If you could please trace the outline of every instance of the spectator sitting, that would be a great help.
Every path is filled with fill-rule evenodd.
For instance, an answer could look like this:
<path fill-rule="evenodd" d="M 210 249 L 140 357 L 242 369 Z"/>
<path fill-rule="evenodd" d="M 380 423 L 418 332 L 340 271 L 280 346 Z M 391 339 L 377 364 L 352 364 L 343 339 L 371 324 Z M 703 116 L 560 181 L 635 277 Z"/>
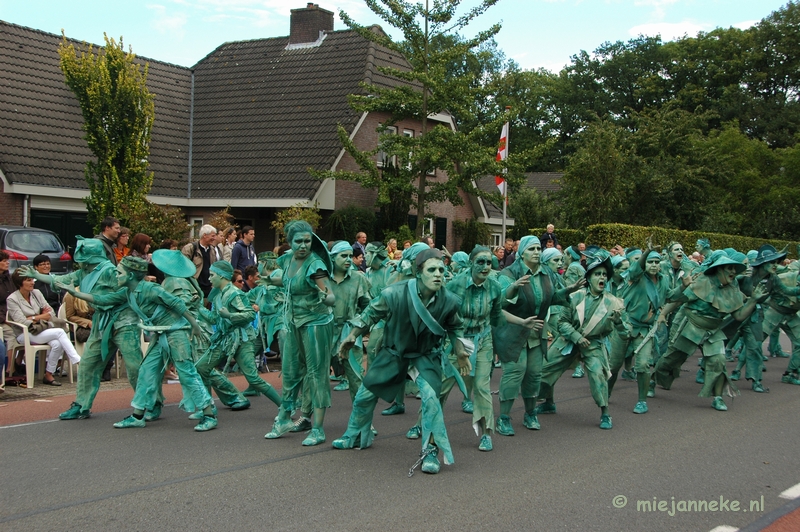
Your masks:
<path fill-rule="evenodd" d="M 47 302 L 54 310 L 57 314 L 61 304 L 61 300 L 60 293 L 53 290 L 51 284 L 36 280 L 33 287 L 41 292 Z M 49 257 L 43 254 L 38 254 L 32 261 L 33 267 L 40 273 L 44 275 L 49 275 L 52 265 Z"/>
<path fill-rule="evenodd" d="M 13 351 L 18 345 L 15 334 L 11 326 L 6 323 L 7 307 L 7 299 L 16 289 L 9 273 L 10 262 L 8 253 L 4 250 L 0 250 L 0 326 L 2 329 L 3 339 L 8 356 L 12 355 Z"/>
<path fill-rule="evenodd" d="M 65 314 L 67 320 L 76 324 L 75 339 L 78 342 L 87 342 L 92 326 L 92 317 L 94 313 L 94 308 L 88 305 L 86 301 L 76 298 L 70 294 L 66 294 L 64 298 Z"/>
<path fill-rule="evenodd" d="M 130 250 L 129 246 L 130 234 L 130 229 L 126 227 L 121 227 L 120 230 L 119 235 L 116 240 L 114 250 L 116 260 L 119 262 L 126 256 L 129 254 Z"/>

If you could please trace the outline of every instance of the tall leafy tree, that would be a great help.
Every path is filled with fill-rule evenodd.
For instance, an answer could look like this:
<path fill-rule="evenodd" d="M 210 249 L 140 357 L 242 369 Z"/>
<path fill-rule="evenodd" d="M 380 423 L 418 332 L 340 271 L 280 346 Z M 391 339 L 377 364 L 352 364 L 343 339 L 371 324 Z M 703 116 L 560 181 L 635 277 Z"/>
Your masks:
<path fill-rule="evenodd" d="M 380 72 L 406 82 L 391 88 L 365 84 L 363 94 L 351 95 L 351 107 L 361 112 L 386 112 L 391 117 L 387 125 L 405 119 L 417 119 L 421 124 L 420 136 L 413 137 L 384 134 L 380 136 L 380 151 L 387 156 L 380 168 L 375 161 L 376 150 L 365 152 L 358 150 L 343 128 L 338 129 L 343 146 L 361 168 L 358 172 L 316 172 L 316 176 L 351 180 L 378 191 L 377 205 L 399 218 L 408 214 L 408 206 L 414 206 L 420 220 L 429 215 L 429 204 L 439 202 L 462 203 L 459 188 L 475 194 L 483 194 L 471 184 L 479 176 L 496 174 L 501 170 L 495 160 L 496 146 L 481 146 L 479 141 L 485 127 L 493 130 L 497 138 L 504 116 L 466 132 L 437 123 L 433 126 L 428 116 L 449 112 L 462 117 L 468 117 L 481 88 L 482 69 L 471 63 L 470 58 L 501 29 L 497 24 L 469 39 L 458 33 L 498 1 L 484 0 L 459 15 L 460 0 L 427 0 L 421 3 L 401 0 L 365 0 L 368 7 L 389 25 L 401 31 L 404 40 L 397 42 L 375 28 L 362 26 L 342 11 L 340 17 L 346 25 L 368 40 L 406 57 L 410 69 L 379 67 Z M 530 155 L 516 154 L 506 164 L 515 170 L 517 162 Z M 446 178 L 434 178 L 430 175 L 437 169 L 445 172 Z M 522 181 L 519 172 L 511 171 L 511 181 Z M 424 227 L 421 223 L 417 225 L 417 236 L 421 235 Z"/>
<path fill-rule="evenodd" d="M 136 64 L 132 51 L 125 52 L 121 36 L 118 42 L 104 34 L 106 47 L 96 50 L 89 44 L 79 53 L 65 37 L 59 47 L 60 64 L 67 84 L 79 102 L 84 120 L 83 128 L 88 146 L 97 159 L 86 163 L 85 178 L 91 194 L 85 199 L 89 222 L 96 227 L 105 216 L 114 216 L 126 221 L 130 214 L 145 211 L 146 196 L 152 186 L 153 174 L 147 171 L 151 130 L 154 119 L 154 100 L 146 86 L 148 66 Z"/>

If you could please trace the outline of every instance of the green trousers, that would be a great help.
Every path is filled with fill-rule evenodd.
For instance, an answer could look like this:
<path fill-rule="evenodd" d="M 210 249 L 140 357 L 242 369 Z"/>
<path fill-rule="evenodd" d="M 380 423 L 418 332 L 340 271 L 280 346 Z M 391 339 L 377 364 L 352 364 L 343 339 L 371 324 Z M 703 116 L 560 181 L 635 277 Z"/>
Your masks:
<path fill-rule="evenodd" d="M 102 337 L 98 334 L 92 334 L 85 345 L 84 353 L 78 366 L 78 380 L 76 388 L 76 402 L 81 405 L 84 410 L 90 410 L 94 400 L 99 390 L 102 374 L 109 359 L 103 359 L 101 351 Z M 119 350 L 124 361 L 129 382 L 133 390 L 137 388 L 139 370 L 143 357 L 141 347 L 141 330 L 135 325 L 120 327 L 113 332 L 109 342 L 109 357 Z"/>
<path fill-rule="evenodd" d="M 770 307 L 766 307 L 763 325 L 763 331 L 766 336 L 770 335 L 779 328 L 785 332 L 789 338 L 791 343 L 791 355 L 787 369 L 787 373 L 797 373 L 800 368 L 800 317 L 797 313 L 791 314 L 782 314 Z"/>
<path fill-rule="evenodd" d="M 548 353 L 548 362 L 543 365 L 541 386 L 544 397 L 553 397 L 549 391 L 561 376 L 575 364 L 582 361 L 584 365 L 588 379 L 591 394 L 596 404 L 600 407 L 608 407 L 608 386 L 607 375 L 608 367 L 604 350 L 594 349 L 582 351 L 576 344 L 569 355 L 563 355 L 557 351 Z"/>
<path fill-rule="evenodd" d="M 521 393 L 523 399 L 532 399 L 539 396 L 542 377 L 545 343 L 530 347 L 524 347 L 517 362 L 508 362 L 502 363 L 503 373 L 499 387 L 499 401 L 512 401 Z"/>
<path fill-rule="evenodd" d="M 234 403 L 246 401 L 242 394 L 225 375 L 215 369 L 229 354 L 221 348 L 210 348 L 200 359 L 196 365 L 197 371 L 205 384 L 213 388 L 224 405 L 228 406 Z M 240 371 L 246 379 L 250 387 L 268 396 L 277 394 L 272 386 L 261 378 L 257 370 L 255 363 L 253 342 L 241 342 L 232 356 L 238 366 Z"/>
<path fill-rule="evenodd" d="M 471 382 L 474 393 L 472 425 L 483 423 L 483 426 L 490 435 L 495 429 L 495 418 L 493 412 L 493 406 L 490 387 L 490 377 L 493 366 L 493 347 L 491 334 L 487 334 L 481 338 L 476 355 L 475 364 L 473 370 L 474 376 L 462 377 L 468 390 Z M 443 380 L 440 398 L 442 406 L 445 404 L 450 392 L 457 382 L 453 376 Z M 457 357 L 452 353 L 449 362 L 457 367 Z"/>

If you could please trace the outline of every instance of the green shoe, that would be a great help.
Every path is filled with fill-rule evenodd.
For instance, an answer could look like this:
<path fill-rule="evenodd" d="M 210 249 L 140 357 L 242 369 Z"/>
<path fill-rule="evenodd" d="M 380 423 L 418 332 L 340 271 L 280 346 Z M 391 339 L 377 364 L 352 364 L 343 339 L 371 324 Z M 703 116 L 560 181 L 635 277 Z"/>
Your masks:
<path fill-rule="evenodd" d="M 462 412 L 466 413 L 471 414 L 474 412 L 474 405 L 472 401 L 466 399 L 462 402 L 461 406 Z"/>
<path fill-rule="evenodd" d="M 147 411 L 144 416 L 144 421 L 153 421 L 158 420 L 160 416 L 162 411 L 162 403 L 156 403 L 152 410 Z"/>
<path fill-rule="evenodd" d="M 604 430 L 608 430 L 612 429 L 613 425 L 612 424 L 612 419 L 610 415 L 606 414 L 602 414 L 600 423 L 599 427 Z"/>
<path fill-rule="evenodd" d="M 330 375 L 329 377 L 330 381 L 339 381 L 343 380 L 344 377 L 342 376 Z"/>
<path fill-rule="evenodd" d="M 726 411 L 728 410 L 727 406 L 721 396 L 717 396 L 713 398 L 712 406 L 713 408 L 719 411 Z"/>
<path fill-rule="evenodd" d="M 646 396 L 646 397 L 650 398 L 654 398 L 655 396 L 655 388 L 656 384 L 654 380 L 650 380 L 652 381 L 649 381 L 648 390 Z"/>
<path fill-rule="evenodd" d="M 547 400 L 540 404 L 535 407 L 534 412 L 536 415 L 545 414 L 556 414 L 556 404 L 552 401 Z"/>
<path fill-rule="evenodd" d="M 437 474 L 440 470 L 440 463 L 437 457 L 438 453 L 438 448 L 433 446 L 433 450 L 423 458 L 421 469 L 424 473 L 433 474 Z"/>
<path fill-rule="evenodd" d="M 335 439 L 332 443 L 333 448 L 342 450 L 347 449 L 351 449 L 360 445 L 360 435 L 354 438 L 347 436 L 342 436 L 341 438 Z"/>
<path fill-rule="evenodd" d="M 112 425 L 116 428 L 142 428 L 146 426 L 146 423 L 144 419 L 138 419 L 131 415 L 118 422 Z"/>
<path fill-rule="evenodd" d="M 583 367 L 579 365 L 580 366 L 577 366 L 573 374 L 572 373 L 572 378 L 581 378 L 585 376 L 585 373 Z"/>
<path fill-rule="evenodd" d="M 638 414 L 643 414 L 648 412 L 648 407 L 646 401 L 638 401 L 633 410 L 633 413 Z"/>
<path fill-rule="evenodd" d="M 92 416 L 89 410 L 83 410 L 80 404 L 73 402 L 68 410 L 64 412 L 59 415 L 59 419 L 64 420 L 86 419 Z"/>
<path fill-rule="evenodd" d="M 204 415 L 204 414 L 203 410 L 198 410 L 188 416 L 189 419 L 198 421 L 203 419 Z M 214 405 L 212 405 L 212 415 L 216 417 L 218 412 L 217 411 L 217 407 Z"/>
<path fill-rule="evenodd" d="M 770 358 L 762 354 L 762 361 L 768 361 L 769 359 Z"/>
<path fill-rule="evenodd" d="M 218 422 L 216 416 L 204 416 L 201 422 L 193 428 L 195 431 L 200 432 L 209 431 L 217 428 Z"/>
<path fill-rule="evenodd" d="M 335 391 L 345 391 L 349 390 L 349 383 L 347 379 L 342 379 L 339 384 L 332 389 Z"/>
<path fill-rule="evenodd" d="M 411 427 L 406 434 L 406 438 L 409 439 L 419 439 L 421 436 L 421 427 L 416 425 L 412 427 Z"/>
<path fill-rule="evenodd" d="M 312 429 L 311 419 L 307 417 L 302 416 L 293 422 L 293 428 L 288 432 L 303 432 Z"/>
<path fill-rule="evenodd" d="M 302 445 L 305 446 L 315 446 L 326 441 L 326 437 L 324 432 L 322 428 L 316 428 L 311 430 L 308 436 L 303 440 Z"/>
<path fill-rule="evenodd" d="M 405 405 L 396 403 L 392 403 L 390 407 L 386 409 L 381 412 L 382 415 L 387 416 L 401 414 L 405 413 Z"/>
<path fill-rule="evenodd" d="M 632 381 L 636 380 L 636 375 L 634 371 L 623 370 L 621 373 L 621 377 L 623 380 Z"/>
<path fill-rule="evenodd" d="M 784 374 L 781 378 L 781 382 L 784 383 L 796 385 L 800 385 L 800 379 L 798 379 L 796 375 L 790 374 Z"/>
<path fill-rule="evenodd" d="M 515 432 L 511 424 L 511 418 L 506 415 L 500 415 L 496 421 L 496 432 L 501 435 L 508 436 L 514 436 Z"/>
<path fill-rule="evenodd" d="M 702 368 L 698 370 L 696 377 L 695 382 L 699 384 L 704 384 L 704 371 Z"/>
<path fill-rule="evenodd" d="M 248 409 L 251 405 L 250 401 L 244 398 L 235 400 L 232 404 L 226 405 L 233 411 L 239 411 L 243 410 Z"/>
<path fill-rule="evenodd" d="M 789 358 L 790 356 L 791 355 L 785 352 L 781 351 L 780 352 L 772 353 L 773 358 L 774 357 L 781 358 Z"/>
<path fill-rule="evenodd" d="M 741 374 L 740 370 L 736 370 L 732 371 L 730 376 L 730 380 L 735 381 L 736 381 L 740 380 L 741 376 Z"/>
<path fill-rule="evenodd" d="M 770 390 L 768 388 L 764 388 L 760 381 L 756 381 L 754 380 L 752 384 L 752 390 L 757 393 L 766 393 Z"/>
<path fill-rule="evenodd" d="M 260 395 L 259 391 L 253 388 L 248 387 L 245 391 L 241 392 L 242 396 L 247 397 L 256 397 Z"/>
<path fill-rule="evenodd" d="M 540 430 L 541 428 L 540 424 L 538 421 L 535 411 L 530 413 L 526 412 L 524 415 L 523 424 L 527 429 L 532 430 Z"/>
<path fill-rule="evenodd" d="M 487 452 L 492 451 L 493 448 L 491 436 L 485 434 L 481 437 L 480 442 L 478 447 L 479 451 Z"/>
<path fill-rule="evenodd" d="M 265 435 L 265 439 L 276 439 L 280 437 L 290 431 L 295 426 L 291 419 L 287 419 L 282 421 L 277 417 L 270 432 Z"/>

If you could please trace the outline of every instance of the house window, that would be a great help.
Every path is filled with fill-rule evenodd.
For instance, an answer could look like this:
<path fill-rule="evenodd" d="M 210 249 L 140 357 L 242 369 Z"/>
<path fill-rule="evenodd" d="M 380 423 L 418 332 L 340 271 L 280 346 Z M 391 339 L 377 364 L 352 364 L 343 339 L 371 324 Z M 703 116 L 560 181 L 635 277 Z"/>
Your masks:
<path fill-rule="evenodd" d="M 493 248 L 501 245 L 502 236 L 501 233 L 492 233 L 491 236 L 491 245 Z"/>
<path fill-rule="evenodd" d="M 396 156 L 390 156 L 385 152 L 380 149 L 376 155 L 376 163 L 378 167 L 392 166 L 396 166 Z M 392 135 L 397 134 L 397 128 L 394 126 L 387 126 L 385 131 L 381 135 Z"/>
<path fill-rule="evenodd" d="M 189 217 L 190 232 L 190 236 L 192 240 L 199 239 L 199 231 L 203 224 L 203 217 Z"/>

